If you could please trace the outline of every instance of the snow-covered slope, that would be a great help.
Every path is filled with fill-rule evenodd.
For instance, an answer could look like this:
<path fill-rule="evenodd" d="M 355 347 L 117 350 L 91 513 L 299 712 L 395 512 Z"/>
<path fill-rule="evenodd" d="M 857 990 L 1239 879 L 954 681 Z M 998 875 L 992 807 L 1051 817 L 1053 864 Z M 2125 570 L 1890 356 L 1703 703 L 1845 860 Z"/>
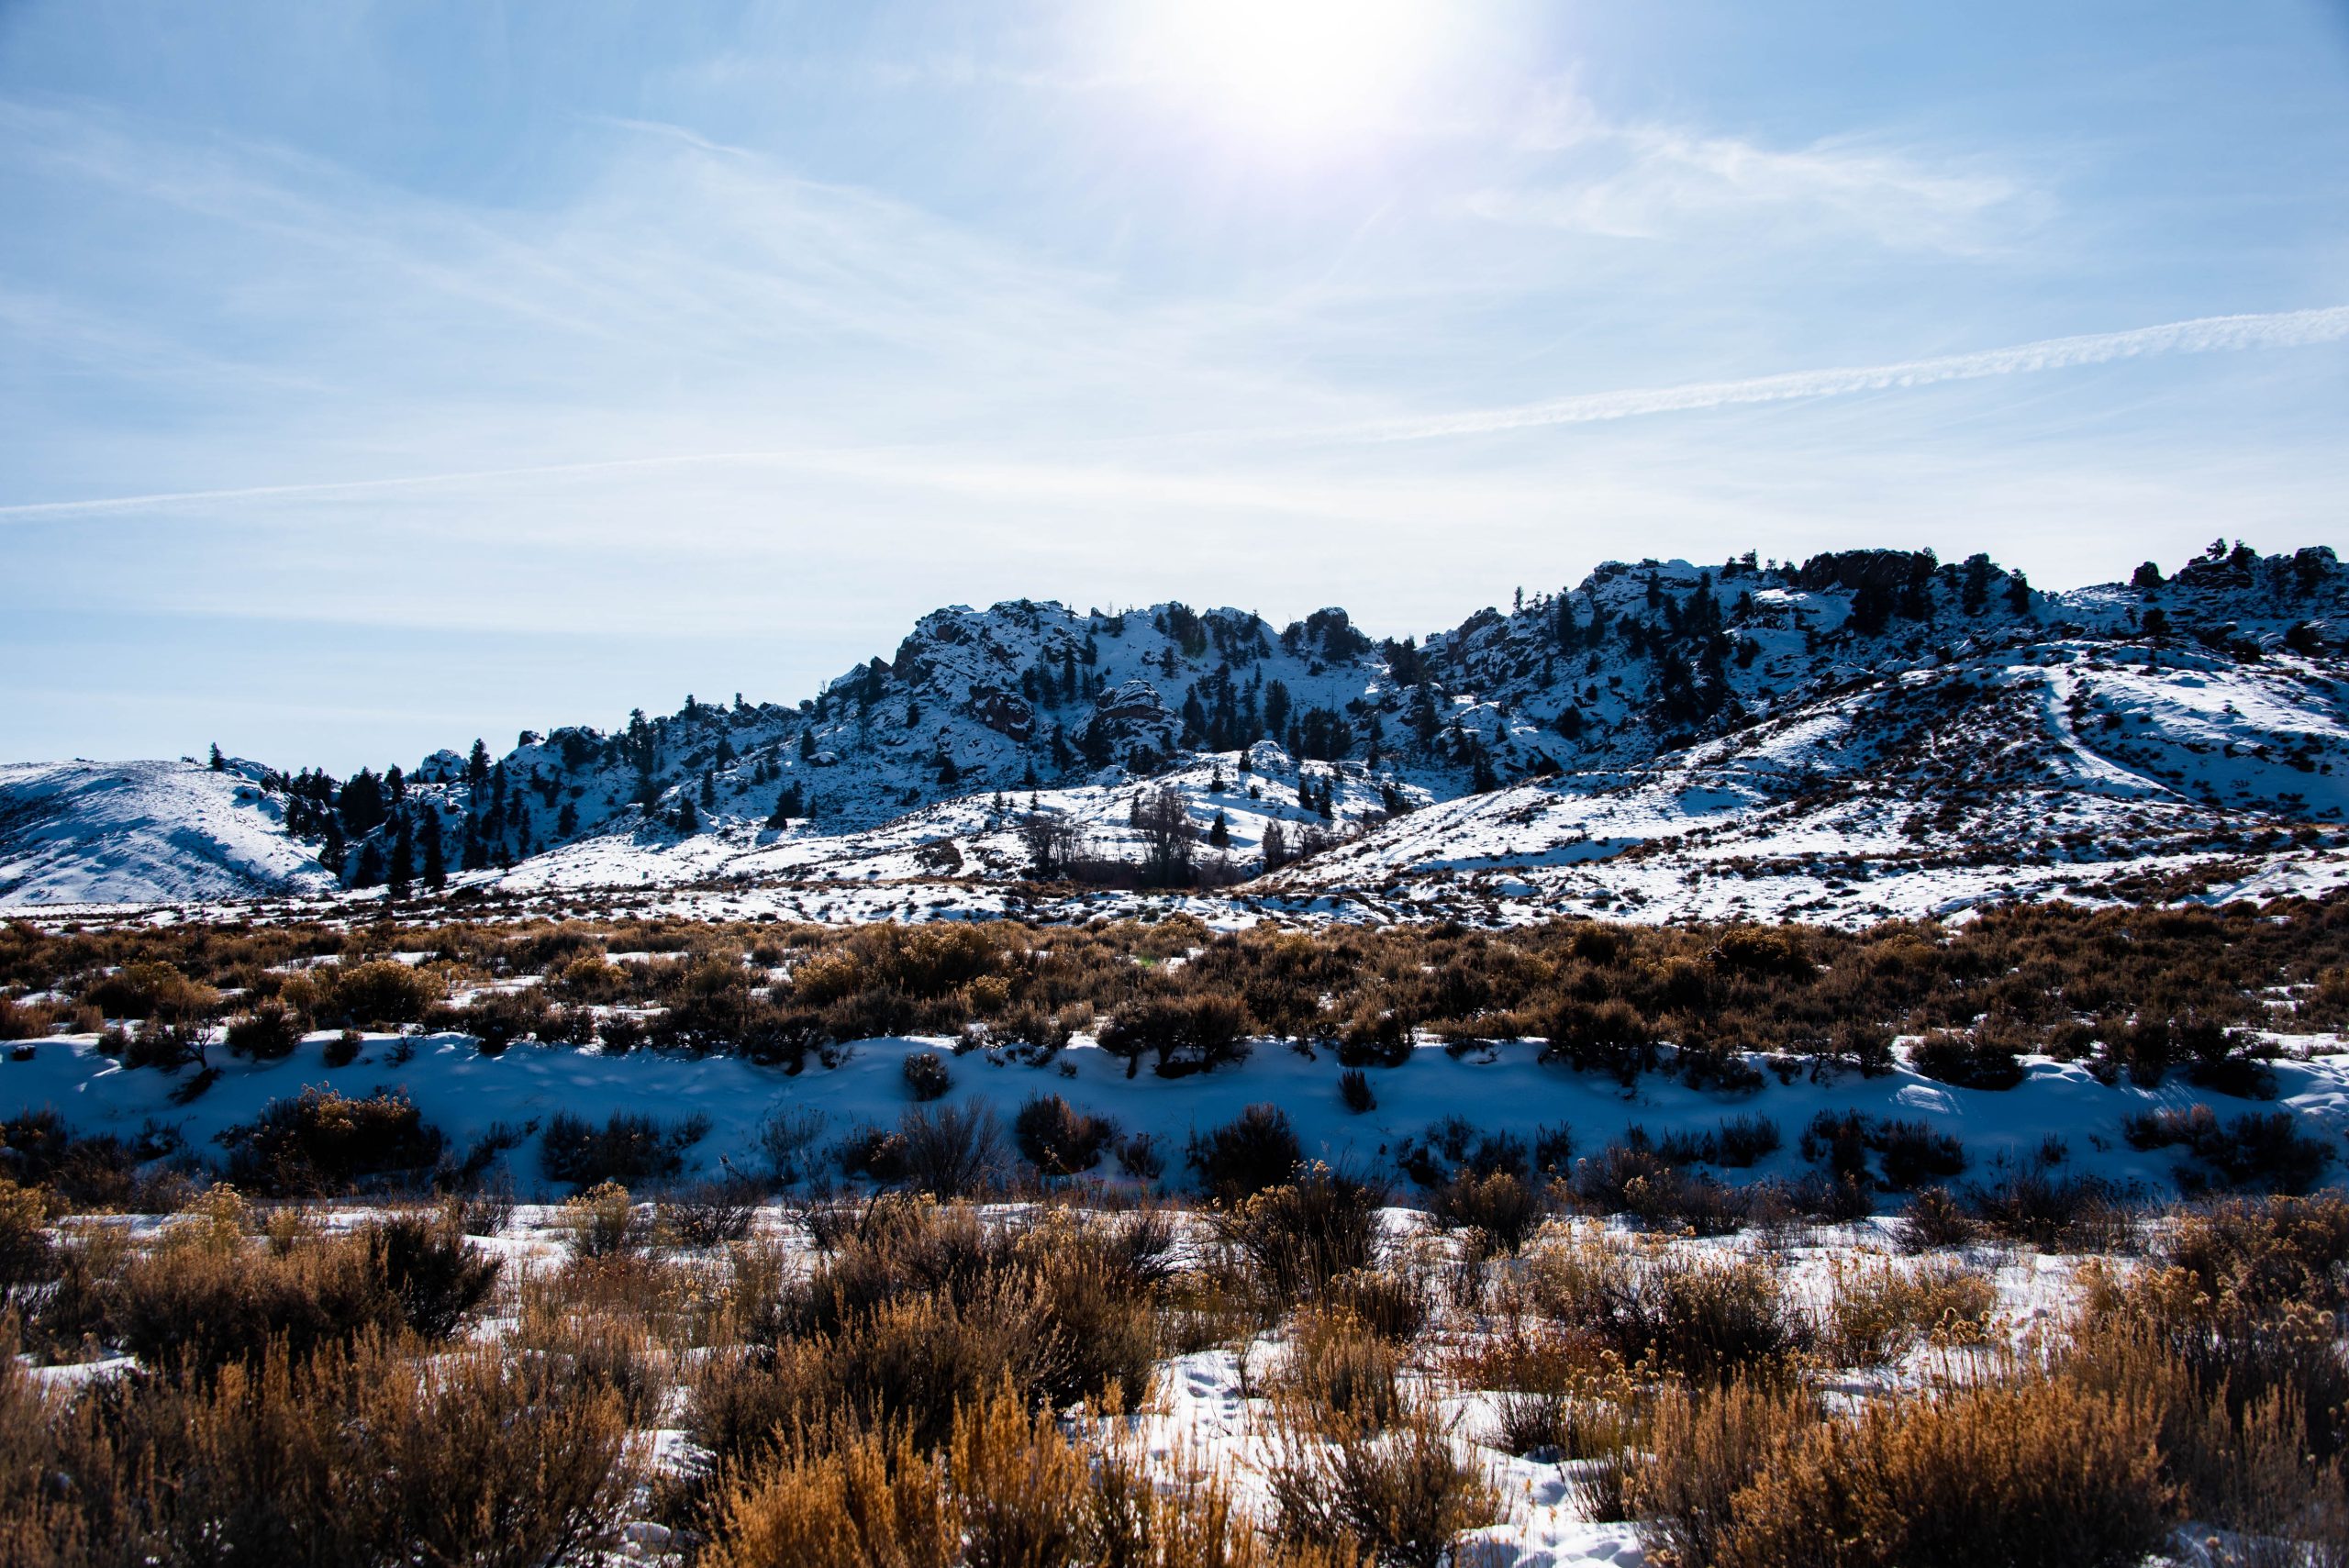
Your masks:
<path fill-rule="evenodd" d="M 1036 870 L 1027 819 L 1054 818 L 1085 856 L 1140 861 L 1137 797 L 1172 788 L 1184 801 L 1214 884 L 1275 872 L 1257 894 L 1352 900 L 1369 912 L 1598 908 L 1652 915 L 1927 912 L 1998 895 L 2097 884 L 2114 894 L 2268 873 L 2328 878 L 2349 789 L 2349 573 L 2324 547 L 2267 557 L 2221 544 L 2177 573 L 2048 595 L 1981 557 L 1945 566 L 1923 552 L 1850 551 L 1792 563 L 1609 563 L 1568 594 L 1521 595 L 1429 639 L 1374 642 L 1334 608 L 1277 630 L 1249 613 L 1168 605 L 1112 615 L 1025 600 L 928 615 L 890 657 L 859 664 L 798 705 L 698 703 L 606 733 L 579 726 L 525 735 L 504 757 L 450 750 L 377 778 L 262 773 L 250 853 L 228 854 L 202 792 L 156 800 L 149 850 L 121 837 L 101 796 L 62 798 L 41 769 L 0 774 L 0 825 L 34 817 L 82 850 L 32 853 L 0 904 L 208 897 L 314 888 L 322 861 L 346 888 L 445 871 L 455 885 L 542 899 L 598 890 L 953 883 L 950 901 Z M 1283 872 L 1269 830 L 1316 852 Z M 175 779 L 188 771 L 142 764 L 95 773 Z M 224 883 L 205 868 L 250 867 Z"/>
<path fill-rule="evenodd" d="M 2065 1170 L 2166 1193 L 2178 1151 L 2133 1150 L 2123 1131 L 2129 1117 L 2205 1105 L 2229 1119 L 2253 1110 L 2284 1110 L 2329 1146 L 2349 1127 L 2349 1061 L 2332 1036 L 2281 1037 L 2275 1101 L 2242 1102 L 2172 1077 L 2159 1087 L 2100 1084 L 2082 1065 L 2029 1057 L 2026 1080 L 2005 1091 L 1956 1088 L 1900 1067 L 1877 1078 L 1760 1075 L 1751 1094 L 1692 1088 L 1667 1074 L 1649 1074 L 1631 1095 L 1610 1076 L 1542 1062 L 1538 1042 L 1513 1042 L 1460 1055 L 1425 1044 L 1398 1067 L 1371 1070 L 1377 1104 L 1358 1115 L 1341 1097 L 1336 1056 L 1260 1043 L 1244 1062 L 1178 1077 L 1127 1076 L 1126 1063 L 1083 1039 L 1041 1064 L 985 1050 L 952 1056 L 945 1106 L 987 1106 L 1008 1126 L 1027 1099 L 1053 1095 L 1151 1140 L 1166 1159 L 1169 1188 L 1188 1184 L 1181 1152 L 1191 1139 L 1264 1102 L 1283 1107 L 1308 1153 L 1399 1182 L 1395 1162 L 1406 1143 L 1449 1116 L 1532 1142 L 1545 1129 L 1570 1128 L 1576 1149 L 1595 1153 L 1637 1127 L 1653 1138 L 1714 1130 L 1731 1114 L 1771 1118 L 1785 1133 L 1781 1148 L 1731 1180 L 1804 1175 L 1798 1134 L 1822 1109 L 1920 1122 L 1962 1142 L 1976 1177 L 1988 1176 L 2001 1160 L 2023 1165 L 2052 1138 L 2073 1151 Z M 77 1132 L 136 1139 L 145 1128 L 172 1125 L 192 1151 L 216 1156 L 217 1134 L 317 1084 L 357 1096 L 385 1088 L 406 1095 L 459 1151 L 496 1128 L 535 1128 L 559 1109 L 599 1122 L 615 1110 L 652 1114 L 666 1124 L 701 1118 L 708 1130 L 690 1150 L 689 1176 L 761 1171 L 760 1124 L 779 1111 L 811 1119 L 819 1149 L 864 1127 L 894 1125 L 911 1104 L 902 1068 L 908 1051 L 950 1050 L 947 1040 L 889 1038 L 856 1042 L 834 1064 L 793 1073 L 736 1056 L 600 1051 L 524 1042 L 491 1055 L 462 1036 L 367 1037 L 355 1061 L 330 1066 L 323 1033 L 276 1062 L 217 1057 L 217 1079 L 196 1099 L 179 1098 L 193 1072 L 123 1069 L 86 1037 L 39 1040 L 22 1059 L 0 1062 L 0 1114 L 67 1106 Z M 544 1177 L 535 1144 L 512 1154 L 508 1172 L 523 1193 L 560 1192 Z"/>
<path fill-rule="evenodd" d="M 262 770 L 245 763 L 217 772 L 190 762 L 78 762 L 0 766 L 0 905 L 154 902 L 230 898 L 284 892 L 324 892 L 336 884 L 309 850 L 285 832 L 282 802 L 259 785 Z"/>

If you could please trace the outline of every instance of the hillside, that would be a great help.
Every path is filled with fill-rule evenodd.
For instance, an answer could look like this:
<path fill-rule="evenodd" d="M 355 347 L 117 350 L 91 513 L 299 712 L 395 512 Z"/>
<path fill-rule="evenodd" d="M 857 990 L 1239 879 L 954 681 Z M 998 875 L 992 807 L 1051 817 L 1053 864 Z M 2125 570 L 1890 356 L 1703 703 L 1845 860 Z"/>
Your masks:
<path fill-rule="evenodd" d="M 0 905 L 149 903 L 448 886 L 524 899 L 616 889 L 763 889 L 778 911 L 828 918 L 933 907 L 918 884 L 953 883 L 947 903 L 1003 900 L 978 887 L 1028 881 L 1192 886 L 1298 904 L 1340 896 L 1365 912 L 1602 910 L 1645 916 L 1927 913 L 2002 895 L 2080 887 L 2128 897 L 2275 872 L 2327 881 L 2349 793 L 2349 573 L 2323 546 L 2267 557 L 2218 545 L 2175 573 L 2048 595 L 1980 557 L 1944 566 L 1924 552 L 1853 551 L 1791 564 L 1609 563 L 1567 594 L 1524 595 L 1425 641 L 1375 641 L 1335 608 L 1277 630 L 1251 613 L 1167 605 L 1114 615 L 1025 601 L 934 611 L 899 644 L 796 704 L 688 701 L 674 715 L 526 734 L 501 757 L 479 742 L 350 781 L 244 763 L 23 766 L 0 773 Z"/>

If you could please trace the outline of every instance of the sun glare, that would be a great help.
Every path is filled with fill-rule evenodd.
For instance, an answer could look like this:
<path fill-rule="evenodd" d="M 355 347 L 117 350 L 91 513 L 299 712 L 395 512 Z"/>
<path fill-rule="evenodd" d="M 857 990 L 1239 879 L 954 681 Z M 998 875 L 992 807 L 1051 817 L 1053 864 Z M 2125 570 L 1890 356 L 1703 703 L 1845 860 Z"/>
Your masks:
<path fill-rule="evenodd" d="M 1152 67 L 1199 112 L 1244 132 L 1299 141 L 1353 135 L 1392 119 L 1409 95 L 1416 77 L 1440 39 L 1440 10 L 1424 0 L 1186 0 L 1159 12 L 1146 44 Z"/>

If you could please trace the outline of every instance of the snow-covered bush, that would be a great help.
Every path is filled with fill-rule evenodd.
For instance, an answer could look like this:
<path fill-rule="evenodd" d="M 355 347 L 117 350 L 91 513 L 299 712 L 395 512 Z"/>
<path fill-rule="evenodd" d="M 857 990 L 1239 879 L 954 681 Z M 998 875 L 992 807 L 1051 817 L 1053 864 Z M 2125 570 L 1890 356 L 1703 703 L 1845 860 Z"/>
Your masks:
<path fill-rule="evenodd" d="M 930 1101 L 943 1096 L 952 1088 L 952 1075 L 945 1059 L 934 1051 L 917 1051 L 907 1054 L 902 1062 L 901 1075 L 908 1091 L 917 1101 Z"/>

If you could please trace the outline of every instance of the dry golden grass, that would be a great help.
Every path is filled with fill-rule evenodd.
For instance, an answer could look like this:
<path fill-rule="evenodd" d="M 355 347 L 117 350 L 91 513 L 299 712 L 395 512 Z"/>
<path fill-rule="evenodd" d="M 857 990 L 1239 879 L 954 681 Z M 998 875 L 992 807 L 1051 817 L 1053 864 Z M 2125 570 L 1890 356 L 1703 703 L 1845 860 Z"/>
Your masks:
<path fill-rule="evenodd" d="M 1282 1551 L 1266 1544 L 1211 1477 L 1173 1496 L 1159 1490 L 1117 1449 L 1090 1453 L 1069 1440 L 1047 1415 L 1030 1413 L 1008 1388 L 957 1412 L 945 1444 L 925 1452 L 902 1429 L 890 1435 L 861 1429 L 810 1429 L 726 1485 L 711 1512 L 705 1568 L 1067 1568 L 1110 1563 L 1149 1568 L 1332 1568 L 1352 1560 L 1321 1541 Z"/>
<path fill-rule="evenodd" d="M 1748 1483 L 1733 1492 L 1708 1553 L 1690 1555 L 1690 1568 L 1964 1568 L 1990 1563 L 2032 1568 L 2132 1568 L 2166 1539 L 2169 1515 L 2152 1415 L 2143 1401 L 2106 1397 L 2062 1378 L 2036 1378 L 2011 1385 L 1978 1387 L 1870 1405 L 1854 1420 L 1831 1420 L 1780 1436 L 1793 1440 L 1764 1458 Z M 1672 1450 L 1659 1433 L 1659 1468 L 1672 1465 Z"/>

